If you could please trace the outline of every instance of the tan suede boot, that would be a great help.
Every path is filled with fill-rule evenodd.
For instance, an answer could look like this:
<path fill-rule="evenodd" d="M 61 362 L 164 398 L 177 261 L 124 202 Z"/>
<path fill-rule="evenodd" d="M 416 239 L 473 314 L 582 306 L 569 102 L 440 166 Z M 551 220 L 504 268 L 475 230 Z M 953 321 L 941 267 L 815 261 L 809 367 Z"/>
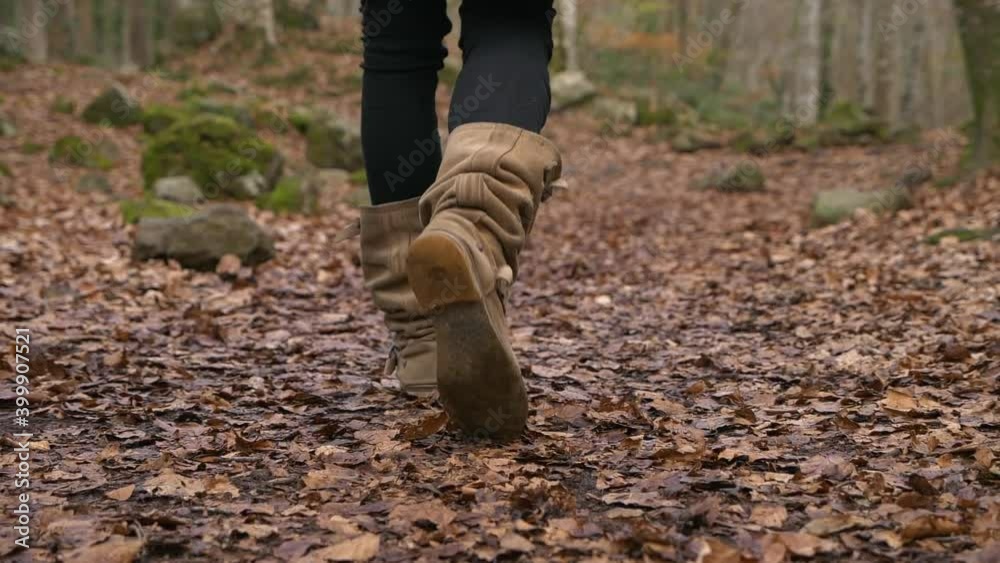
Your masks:
<path fill-rule="evenodd" d="M 436 392 L 435 345 L 435 333 L 432 320 L 423 313 L 407 280 L 405 267 L 411 242 L 421 233 L 423 226 L 419 216 L 419 197 L 404 201 L 362 208 L 360 222 L 361 250 L 362 267 L 366 286 L 372 293 L 375 304 L 384 314 L 385 321 L 393 336 L 393 345 L 385 370 L 387 375 L 395 371 L 404 392 L 417 396 L 428 396 Z"/>
<path fill-rule="evenodd" d="M 426 227 L 410 248 L 407 270 L 410 283 L 422 308 L 432 313 L 437 336 L 437 380 L 442 402 L 450 417 L 471 435 L 508 439 L 522 433 L 528 413 L 527 397 L 518 364 L 511 347 L 505 313 L 507 295 L 518 270 L 518 256 L 531 230 L 539 204 L 561 172 L 561 159 L 556 147 L 542 136 L 509 125 L 480 123 L 461 126 L 450 135 L 437 181 L 421 198 L 420 211 Z"/>

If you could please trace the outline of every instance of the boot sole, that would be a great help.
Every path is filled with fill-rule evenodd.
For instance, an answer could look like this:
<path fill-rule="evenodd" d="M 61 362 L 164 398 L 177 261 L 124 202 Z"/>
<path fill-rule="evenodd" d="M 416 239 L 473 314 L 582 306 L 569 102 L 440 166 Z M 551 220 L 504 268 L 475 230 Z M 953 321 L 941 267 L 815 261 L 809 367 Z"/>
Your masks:
<path fill-rule="evenodd" d="M 491 320 L 486 299 L 499 299 L 494 291 L 484 292 L 478 285 L 471 263 L 460 241 L 444 233 L 431 232 L 422 235 L 410 246 L 407 264 L 409 282 L 421 307 L 431 313 L 435 324 L 437 343 L 437 381 L 441 400 L 447 413 L 467 433 L 474 437 L 509 439 L 518 436 L 524 429 L 528 411 L 527 397 L 517 361 L 507 339 L 496 331 Z"/>

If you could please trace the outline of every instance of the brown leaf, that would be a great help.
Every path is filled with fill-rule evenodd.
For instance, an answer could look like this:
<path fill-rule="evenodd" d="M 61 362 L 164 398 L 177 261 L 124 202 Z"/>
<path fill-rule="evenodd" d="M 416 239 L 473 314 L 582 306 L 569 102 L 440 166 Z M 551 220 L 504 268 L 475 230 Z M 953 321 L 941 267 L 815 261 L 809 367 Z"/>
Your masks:
<path fill-rule="evenodd" d="M 713 538 L 699 538 L 695 543 L 696 563 L 741 563 L 741 552 L 736 548 L 724 541 Z"/>
<path fill-rule="evenodd" d="M 326 489 L 335 488 L 347 485 L 359 477 L 359 473 L 351 469 L 335 465 L 331 465 L 321 470 L 317 470 L 309 471 L 303 479 L 306 488 L 311 489 Z"/>
<path fill-rule="evenodd" d="M 822 517 L 814 519 L 803 527 L 801 531 L 821 537 L 860 527 L 867 527 L 872 525 L 872 522 L 859 516 L 851 514 L 837 514 L 835 515 Z"/>
<path fill-rule="evenodd" d="M 446 412 L 442 411 L 412 424 L 400 428 L 400 439 L 403 441 L 412 441 L 424 439 L 436 433 L 446 426 L 448 420 L 448 416 Z"/>
<path fill-rule="evenodd" d="M 819 553 L 833 550 L 836 546 L 831 542 L 827 541 L 808 533 L 784 532 L 773 533 L 774 540 L 781 542 L 792 554 L 805 557 L 812 557 Z"/>
<path fill-rule="evenodd" d="M 135 485 L 127 485 L 127 486 L 105 493 L 106 496 L 111 499 L 121 501 L 125 501 L 129 499 L 132 495 L 135 489 Z"/>
<path fill-rule="evenodd" d="M 105 542 L 74 550 L 65 554 L 63 560 L 75 563 L 131 563 L 136 560 L 143 546 L 143 541 L 138 539 L 119 536 L 114 536 Z"/>
<path fill-rule="evenodd" d="M 445 505 L 442 501 L 436 499 L 426 502 L 396 506 L 389 514 L 390 525 L 395 529 L 404 531 L 418 522 L 432 522 L 439 531 L 455 520 L 456 513 Z"/>
<path fill-rule="evenodd" d="M 760 526 L 768 528 L 779 528 L 783 526 L 788 516 L 787 510 L 783 505 L 769 504 L 758 504 L 753 507 L 750 517 L 751 522 Z"/>
<path fill-rule="evenodd" d="M 901 538 L 907 543 L 919 539 L 934 537 L 951 536 L 962 532 L 962 526 L 946 517 L 930 514 L 916 517 L 910 520 L 904 524 L 900 533 Z"/>
<path fill-rule="evenodd" d="M 205 491 L 204 483 L 200 480 L 188 478 L 176 473 L 171 468 L 166 468 L 159 475 L 148 480 L 143 485 L 148 493 L 158 496 L 176 496 L 184 498 L 192 497 Z"/>
<path fill-rule="evenodd" d="M 507 552 L 511 552 L 530 553 L 535 548 L 531 541 L 516 533 L 510 532 L 503 536 L 500 541 L 500 547 Z"/>
<path fill-rule="evenodd" d="M 329 547 L 318 550 L 296 560 L 299 563 L 351 562 L 367 561 L 373 558 L 378 554 L 380 547 L 380 537 L 371 533 L 366 533 L 351 539 L 345 540 Z"/>

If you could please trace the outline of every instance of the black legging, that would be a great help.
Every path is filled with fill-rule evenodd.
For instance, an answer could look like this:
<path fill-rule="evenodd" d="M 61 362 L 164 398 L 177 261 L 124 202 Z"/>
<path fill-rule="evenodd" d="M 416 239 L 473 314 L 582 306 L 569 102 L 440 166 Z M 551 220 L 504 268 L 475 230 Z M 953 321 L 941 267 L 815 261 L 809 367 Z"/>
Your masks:
<path fill-rule="evenodd" d="M 441 40 L 451 31 L 445 0 L 366 0 L 362 4 L 364 45 L 362 115 L 362 138 L 372 204 L 400 201 L 422 195 L 433 182 L 441 162 L 441 144 L 437 129 L 435 98 L 439 72 L 448 53 Z M 461 9 L 463 66 L 453 92 L 448 122 L 449 130 L 470 122 L 498 122 L 540 132 L 550 109 L 548 63 L 552 54 L 552 21 L 555 14 L 551 0 L 464 0 Z"/>

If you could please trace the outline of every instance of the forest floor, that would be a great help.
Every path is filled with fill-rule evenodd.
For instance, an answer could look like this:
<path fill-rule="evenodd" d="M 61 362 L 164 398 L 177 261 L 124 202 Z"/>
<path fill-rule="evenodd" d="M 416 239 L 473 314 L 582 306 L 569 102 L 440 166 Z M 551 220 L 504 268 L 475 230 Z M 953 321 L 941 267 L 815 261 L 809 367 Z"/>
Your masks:
<path fill-rule="evenodd" d="M 356 243 L 332 245 L 332 238 L 358 214 L 336 189 L 324 195 L 321 214 L 284 216 L 251 211 L 277 235 L 277 258 L 236 281 L 159 262 L 130 261 L 131 233 L 111 196 L 73 190 L 78 171 L 50 167 L 44 154 L 22 154 L 26 141 L 47 146 L 67 132 L 96 132 L 77 117 L 47 111 L 57 94 L 85 104 L 109 82 L 111 74 L 91 67 L 23 67 L 3 75 L 2 110 L 17 119 L 18 134 L 0 141 L 0 157 L 14 172 L 13 206 L 0 209 L 0 328 L 13 345 L 15 327 L 31 330 L 31 553 L 14 550 L 14 395 L 12 346 L 6 346 L 0 369 L 2 504 L 0 559 L 12 561 L 180 561 L 503 560 L 770 562 L 807 558 L 823 561 L 999 561 L 1000 549 L 1000 247 L 991 241 L 927 245 L 925 237 L 945 227 L 1000 225 L 1000 177 L 984 175 L 948 188 L 920 187 L 914 208 L 889 216 L 862 214 L 836 226 L 808 229 L 808 210 L 816 190 L 843 186 L 886 187 L 915 161 L 945 175 L 960 149 L 935 150 L 939 132 L 912 144 L 779 153 L 757 159 L 769 182 L 763 193 L 729 194 L 692 189 L 692 183 L 714 167 L 747 158 L 726 149 L 679 155 L 649 130 L 605 137 L 586 110 L 554 115 L 546 132 L 563 150 L 571 187 L 542 208 L 513 297 L 511 325 L 534 408 L 525 436 L 509 445 L 469 442 L 448 426 L 436 401 L 407 399 L 382 372 L 387 334 L 362 285 Z M 266 99 L 317 100 L 356 118 L 358 91 L 333 93 L 324 87 L 268 88 L 255 85 L 244 69 L 201 66 L 195 73 L 232 82 Z M 109 175 L 118 194 L 140 195 L 140 130 L 108 130 L 125 158 Z M 172 100 L 183 82 L 127 78 L 146 100 Z M 323 70 L 354 67 L 356 60 L 299 50 L 295 58 Z M 304 141 L 294 133 L 274 139 L 293 163 L 303 161 Z"/>

